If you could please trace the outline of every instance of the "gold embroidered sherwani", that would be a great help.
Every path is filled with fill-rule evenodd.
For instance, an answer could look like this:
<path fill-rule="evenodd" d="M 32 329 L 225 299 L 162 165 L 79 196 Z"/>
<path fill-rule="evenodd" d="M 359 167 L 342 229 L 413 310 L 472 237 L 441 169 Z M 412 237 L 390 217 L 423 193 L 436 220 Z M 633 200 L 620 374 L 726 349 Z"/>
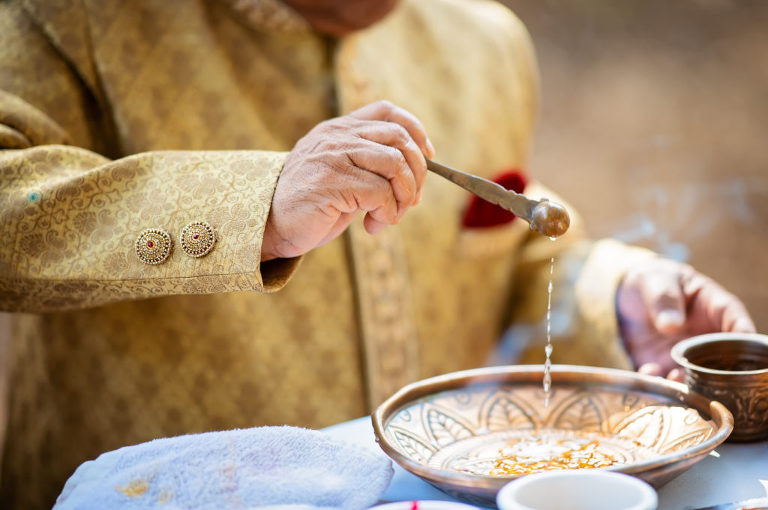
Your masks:
<path fill-rule="evenodd" d="M 162 436 L 217 429 L 284 423 L 320 427 L 362 415 L 400 386 L 415 379 L 484 364 L 508 324 L 523 324 L 536 345 L 522 359 L 540 362 L 550 257 L 556 256 L 553 307 L 568 320 L 555 329 L 555 362 L 629 366 L 617 337 L 613 308 L 614 288 L 625 266 L 643 253 L 610 242 L 586 243 L 579 222 L 557 243 L 531 233 L 520 219 L 499 228 L 464 230 L 460 225 L 468 194 L 436 176 L 428 175 L 422 202 L 397 226 L 370 237 L 357 222 L 339 239 L 296 260 L 259 263 L 262 233 L 286 151 L 316 123 L 383 97 L 411 111 L 424 122 L 441 162 L 487 177 L 504 168 L 526 166 L 537 101 L 536 67 L 529 38 L 520 22 L 501 6 L 486 1 L 403 0 L 395 12 L 374 27 L 337 42 L 318 36 L 286 8 L 263 0 L 68 0 L 8 0 L 0 3 L 0 180 L 0 305 L 14 313 L 8 434 L 2 474 L 3 498 L 11 508 L 49 507 L 74 467 L 101 452 Z M 208 221 L 218 232 L 218 243 L 206 258 L 188 258 L 177 245 L 164 264 L 143 265 L 134 254 L 134 240 L 144 228 L 162 228 L 175 237 L 191 221 Z M 535 183 L 527 189 L 533 195 L 544 193 Z"/>

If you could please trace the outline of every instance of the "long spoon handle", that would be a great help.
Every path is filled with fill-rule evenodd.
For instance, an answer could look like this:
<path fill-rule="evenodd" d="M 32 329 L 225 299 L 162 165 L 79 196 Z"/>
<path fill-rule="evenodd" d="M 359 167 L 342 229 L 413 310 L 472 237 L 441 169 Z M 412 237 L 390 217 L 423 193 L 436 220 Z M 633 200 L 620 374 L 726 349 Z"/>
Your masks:
<path fill-rule="evenodd" d="M 428 169 L 483 199 L 501 207 L 530 223 L 532 229 L 550 237 L 556 237 L 565 233 L 570 223 L 568 213 L 562 205 L 544 199 L 540 201 L 530 199 L 524 195 L 506 189 L 500 185 L 486 179 L 451 168 L 426 158 Z"/>

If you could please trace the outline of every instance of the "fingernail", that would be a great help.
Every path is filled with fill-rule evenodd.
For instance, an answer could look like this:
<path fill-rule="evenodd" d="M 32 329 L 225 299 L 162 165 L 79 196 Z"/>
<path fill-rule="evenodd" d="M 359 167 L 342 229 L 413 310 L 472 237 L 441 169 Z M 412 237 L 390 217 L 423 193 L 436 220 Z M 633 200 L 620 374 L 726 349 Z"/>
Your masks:
<path fill-rule="evenodd" d="M 663 310 L 657 315 L 656 322 L 656 328 L 661 332 L 679 329 L 684 324 L 684 317 L 678 310 Z"/>

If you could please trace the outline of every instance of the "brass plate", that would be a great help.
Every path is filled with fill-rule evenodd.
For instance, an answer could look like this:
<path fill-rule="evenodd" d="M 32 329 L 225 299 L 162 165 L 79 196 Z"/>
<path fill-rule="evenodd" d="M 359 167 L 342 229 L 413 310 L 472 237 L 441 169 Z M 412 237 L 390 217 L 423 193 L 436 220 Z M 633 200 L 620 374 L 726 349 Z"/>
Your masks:
<path fill-rule="evenodd" d="M 541 387 L 543 366 L 538 365 L 487 368 L 453 373 L 417 382 L 403 388 L 379 407 L 372 417 L 377 440 L 384 451 L 402 467 L 457 498 L 485 505 L 494 502 L 497 491 L 516 476 L 493 476 L 488 474 L 503 447 L 517 440 L 543 435 L 565 438 L 599 438 L 599 444 L 621 462 L 605 469 L 632 474 L 658 487 L 681 473 L 725 440 L 733 427 L 733 418 L 725 407 L 687 389 L 684 385 L 627 371 L 599 368 L 556 365 L 552 369 L 553 387 L 548 406 L 544 405 L 544 393 Z"/>

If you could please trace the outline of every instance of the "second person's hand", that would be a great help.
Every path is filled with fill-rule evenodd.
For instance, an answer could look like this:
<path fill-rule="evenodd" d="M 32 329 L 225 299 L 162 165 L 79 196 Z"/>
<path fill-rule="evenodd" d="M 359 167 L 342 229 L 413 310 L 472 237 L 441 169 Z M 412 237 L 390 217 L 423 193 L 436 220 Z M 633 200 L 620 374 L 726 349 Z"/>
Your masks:
<path fill-rule="evenodd" d="M 434 150 L 420 121 L 409 112 L 386 101 L 377 101 L 347 115 L 321 122 L 297 143 L 287 158 L 275 191 L 262 245 L 262 261 L 299 256 L 334 239 L 346 229 L 358 211 L 365 211 L 364 226 L 373 235 L 388 225 L 399 223 L 407 209 L 419 201 L 427 169 L 425 158 L 433 156 Z"/>
<path fill-rule="evenodd" d="M 648 260 L 632 268 L 624 277 L 618 290 L 616 306 L 620 328 L 630 356 L 640 372 L 681 380 L 683 373 L 670 356 L 671 347 L 677 342 L 690 336 L 721 331 L 753 333 L 755 326 L 743 303 L 717 283 L 688 265 L 659 257 Z"/>

